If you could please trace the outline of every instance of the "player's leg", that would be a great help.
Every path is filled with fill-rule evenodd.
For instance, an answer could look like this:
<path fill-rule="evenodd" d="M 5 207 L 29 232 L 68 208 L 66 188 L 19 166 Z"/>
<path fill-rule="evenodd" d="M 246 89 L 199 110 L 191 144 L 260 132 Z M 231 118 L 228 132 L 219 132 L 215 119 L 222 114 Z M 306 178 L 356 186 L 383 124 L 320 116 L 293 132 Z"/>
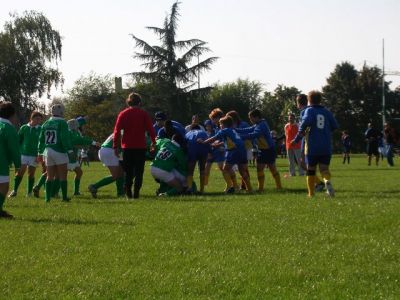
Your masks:
<path fill-rule="evenodd" d="M 234 193 L 235 191 L 233 184 L 231 175 L 232 169 L 232 165 L 226 162 L 225 161 L 222 171 L 223 177 L 226 183 L 226 187 L 225 192 L 228 193 Z"/>
<path fill-rule="evenodd" d="M 4 204 L 9 188 L 9 176 L 0 176 L 0 218 L 5 218 L 12 219 L 13 217 L 12 215 L 7 212 L 3 209 Z"/>
<path fill-rule="evenodd" d="M 287 151 L 287 155 L 289 163 L 289 172 L 290 176 L 294 176 L 296 175 L 295 168 L 295 154 L 294 149 L 288 149 Z"/>
<path fill-rule="evenodd" d="M 59 179 L 62 195 L 62 201 L 69 201 L 69 199 L 67 195 L 67 186 L 68 188 L 67 182 L 68 164 L 66 163 L 62 164 L 60 164 L 56 165 L 57 174 Z"/>
<path fill-rule="evenodd" d="M 325 184 L 326 192 L 330 197 L 334 197 L 335 193 L 331 181 L 331 174 L 329 168 L 329 162 L 324 161 L 326 162 L 322 163 L 321 164 L 320 162 L 319 167 L 320 172 Z"/>
<path fill-rule="evenodd" d="M 34 187 L 35 178 L 36 166 L 34 166 L 30 165 L 28 168 L 28 186 L 27 195 L 30 196 L 32 195 L 33 185 Z"/>
<path fill-rule="evenodd" d="M 252 192 L 252 188 L 250 180 L 250 176 L 248 168 L 248 164 L 247 163 L 243 163 L 238 165 L 239 169 L 239 172 L 245 185 L 245 188 L 248 193 Z"/>
<path fill-rule="evenodd" d="M 17 196 L 17 192 L 20 185 L 22 181 L 24 175 L 27 169 L 27 164 L 22 164 L 20 168 L 16 173 L 14 179 L 14 185 L 13 189 L 8 196 L 9 198 Z"/>
<path fill-rule="evenodd" d="M 206 170 L 205 172 L 206 167 L 207 155 L 204 155 L 200 157 L 198 163 L 199 170 L 200 184 L 200 193 L 204 193 L 205 184 L 205 180 L 206 174 L 205 176 Z"/>
<path fill-rule="evenodd" d="M 83 172 L 78 163 L 74 170 L 75 174 L 74 181 L 74 194 L 75 196 L 80 195 L 80 184 L 83 173 Z"/>

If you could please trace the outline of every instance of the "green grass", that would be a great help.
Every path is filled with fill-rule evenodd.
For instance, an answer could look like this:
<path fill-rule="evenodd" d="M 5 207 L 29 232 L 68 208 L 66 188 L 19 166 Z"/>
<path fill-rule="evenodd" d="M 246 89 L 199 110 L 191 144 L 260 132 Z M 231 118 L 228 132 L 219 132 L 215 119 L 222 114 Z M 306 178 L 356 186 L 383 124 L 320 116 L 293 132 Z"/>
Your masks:
<path fill-rule="evenodd" d="M 340 298 L 393 299 L 400 297 L 400 167 L 389 168 L 385 165 L 368 167 L 364 156 L 353 157 L 350 165 L 342 165 L 340 157 L 335 157 L 332 163 L 333 182 L 337 195 L 333 200 L 320 193 L 313 199 L 306 198 L 305 177 L 282 178 L 285 189 L 281 192 L 274 191 L 269 172 L 266 181 L 267 190 L 264 194 L 226 196 L 220 193 L 224 186 L 221 174 L 214 169 L 206 195 L 156 199 L 154 193 L 156 186 L 146 167 L 144 187 L 138 202 L 112 198 L 115 193 L 114 185 L 100 192 L 97 200 L 91 199 L 86 191 L 86 185 L 108 173 L 99 163 L 92 163 L 89 168 L 85 167 L 82 188 L 84 195 L 64 204 L 57 199 L 46 205 L 43 200 L 24 198 L 26 182 L 25 177 L 17 198 L 6 201 L 6 209 L 15 216 L 15 220 L 0 220 L 1 239 L 0 298 L 131 298 L 204 299 L 239 298 L 250 299 L 273 298 L 313 298 L 336 299 Z M 278 165 L 282 176 L 287 166 L 286 160 L 278 159 Z M 256 186 L 255 169 L 251 168 L 252 182 Z"/>

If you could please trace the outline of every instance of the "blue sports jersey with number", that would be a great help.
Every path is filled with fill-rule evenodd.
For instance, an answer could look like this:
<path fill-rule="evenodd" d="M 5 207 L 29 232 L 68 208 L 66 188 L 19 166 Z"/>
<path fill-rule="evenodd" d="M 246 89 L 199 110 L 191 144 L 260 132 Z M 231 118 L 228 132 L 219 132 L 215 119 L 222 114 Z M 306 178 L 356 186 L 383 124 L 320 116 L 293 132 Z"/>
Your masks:
<path fill-rule="evenodd" d="M 324 107 L 319 105 L 314 105 L 310 106 L 305 110 L 301 120 L 299 132 L 300 134 L 304 134 L 305 147 L 304 149 L 306 155 L 332 155 L 331 135 L 332 131 L 338 128 L 338 125 L 332 113 Z"/>
<path fill-rule="evenodd" d="M 230 150 L 243 148 L 244 150 L 244 143 L 243 141 L 237 133 L 231 128 L 226 128 L 219 130 L 215 136 L 213 137 L 219 140 L 223 140 L 225 145 L 226 150 L 230 151 Z"/>

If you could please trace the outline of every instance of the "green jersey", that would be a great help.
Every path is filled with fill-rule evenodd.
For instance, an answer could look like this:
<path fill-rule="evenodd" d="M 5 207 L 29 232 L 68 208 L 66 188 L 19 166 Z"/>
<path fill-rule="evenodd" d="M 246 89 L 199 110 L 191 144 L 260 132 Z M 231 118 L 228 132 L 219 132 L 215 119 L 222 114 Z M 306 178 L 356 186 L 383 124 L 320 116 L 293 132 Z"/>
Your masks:
<path fill-rule="evenodd" d="M 80 132 L 74 130 L 70 130 L 69 132 L 69 136 L 74 154 L 75 154 L 75 159 L 78 155 L 78 150 L 80 149 L 76 146 L 81 146 L 92 145 L 94 141 L 91 138 L 87 137 L 81 135 Z M 70 161 L 70 163 L 74 163 L 76 162 L 76 158 L 74 161 Z"/>
<path fill-rule="evenodd" d="M 163 170 L 169 172 L 175 169 L 184 175 L 186 175 L 187 171 L 187 159 L 185 154 L 181 148 L 176 142 L 165 139 L 158 139 L 157 143 L 161 144 L 160 149 L 157 153 L 156 156 L 151 164 L 153 166 Z"/>
<path fill-rule="evenodd" d="M 38 152 L 42 155 L 46 148 L 51 148 L 55 151 L 62 153 L 66 153 L 72 150 L 71 142 L 69 137 L 69 133 L 68 126 L 66 122 L 63 118 L 57 117 L 52 117 L 45 122 L 42 126 L 39 138 Z"/>
<path fill-rule="evenodd" d="M 0 118 L 0 176 L 9 176 L 9 166 L 14 163 L 15 168 L 20 168 L 21 164 L 21 156 L 19 148 L 18 137 L 17 132 L 15 128 L 8 119 Z"/>
<path fill-rule="evenodd" d="M 37 156 L 38 154 L 38 147 L 39 137 L 41 129 L 41 128 L 40 124 L 34 127 L 32 127 L 29 123 L 24 125 L 20 128 L 18 132 L 20 149 L 22 155 L 31 156 Z"/>
<path fill-rule="evenodd" d="M 103 148 L 113 148 L 113 134 L 111 134 L 103 143 L 101 146 Z"/>

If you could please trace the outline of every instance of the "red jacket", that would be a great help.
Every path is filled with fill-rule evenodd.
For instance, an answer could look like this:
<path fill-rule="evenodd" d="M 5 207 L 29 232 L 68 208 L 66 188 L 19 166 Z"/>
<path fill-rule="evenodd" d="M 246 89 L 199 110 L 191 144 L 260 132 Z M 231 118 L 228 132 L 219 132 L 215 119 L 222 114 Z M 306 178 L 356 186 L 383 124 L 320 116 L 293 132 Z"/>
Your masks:
<path fill-rule="evenodd" d="M 285 130 L 286 144 L 286 148 L 287 150 L 292 149 L 300 149 L 301 147 L 301 141 L 293 145 L 292 146 L 291 142 L 296 136 L 299 130 L 299 128 L 298 124 L 294 123 L 294 124 L 287 123 L 284 128 Z"/>
<path fill-rule="evenodd" d="M 145 132 L 147 131 L 151 139 L 152 143 L 155 143 L 155 131 L 153 127 L 152 122 L 148 114 L 143 110 L 138 107 L 128 107 L 128 108 L 119 113 L 114 128 L 114 133 L 113 148 L 117 148 L 120 146 L 124 149 L 146 149 L 146 143 Z M 123 130 L 122 138 L 122 142 L 120 144 L 121 136 L 121 130 Z"/>

